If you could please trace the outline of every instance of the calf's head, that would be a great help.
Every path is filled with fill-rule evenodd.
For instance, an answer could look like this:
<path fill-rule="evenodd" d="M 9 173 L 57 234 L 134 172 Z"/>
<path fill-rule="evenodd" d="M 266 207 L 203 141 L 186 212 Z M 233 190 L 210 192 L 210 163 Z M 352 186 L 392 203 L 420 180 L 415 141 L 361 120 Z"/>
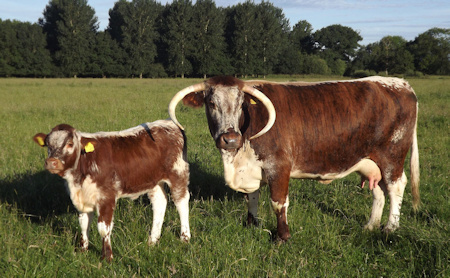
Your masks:
<path fill-rule="evenodd" d="M 45 169 L 54 174 L 57 174 L 63 176 L 66 171 L 74 166 L 79 158 L 82 150 L 86 152 L 92 151 L 94 147 L 92 142 L 85 142 L 83 144 L 80 137 L 76 131 L 72 126 L 65 124 L 60 124 L 53 128 L 49 134 L 39 133 L 34 136 L 33 139 L 36 143 L 42 147 L 47 147 L 48 155 L 47 159 L 45 161 Z"/>
<path fill-rule="evenodd" d="M 252 87 L 247 85 L 242 81 L 233 77 L 214 77 L 202 83 L 190 86 L 178 92 L 172 99 L 169 105 L 169 116 L 182 130 L 183 128 L 176 118 L 175 109 L 178 103 L 182 100 L 184 104 L 193 107 L 202 107 L 204 104 L 210 132 L 216 143 L 217 148 L 225 150 L 235 150 L 241 148 L 244 140 L 240 128 L 243 111 L 242 107 L 246 102 L 253 101 L 254 98 L 261 102 L 268 110 L 269 118 L 265 127 L 256 134 L 248 139 L 254 139 L 266 133 L 273 125 L 275 121 L 276 115 L 274 107 L 272 103 L 263 93 Z"/>

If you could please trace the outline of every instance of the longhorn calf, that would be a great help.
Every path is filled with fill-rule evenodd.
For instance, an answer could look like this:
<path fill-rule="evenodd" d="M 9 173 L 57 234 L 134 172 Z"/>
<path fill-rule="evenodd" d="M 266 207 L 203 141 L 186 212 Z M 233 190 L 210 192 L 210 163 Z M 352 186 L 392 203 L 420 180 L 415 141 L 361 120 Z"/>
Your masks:
<path fill-rule="evenodd" d="M 102 238 L 102 258 L 110 261 L 113 257 L 110 238 L 113 225 L 113 214 L 117 199 L 124 197 L 135 199 L 143 194 L 147 194 L 152 204 L 153 214 L 153 222 L 148 244 L 156 243 L 160 237 L 167 201 L 164 186 L 168 185 L 173 199 L 180 216 L 181 226 L 180 238 L 188 242 L 190 238 L 189 217 L 189 194 L 188 190 L 189 176 L 189 167 L 186 156 L 186 143 L 184 133 L 171 120 L 160 120 L 117 132 L 83 133 L 66 124 L 60 124 L 53 128 L 49 134 L 38 133 L 32 139 L 41 146 L 48 148 L 48 157 L 45 161 L 45 169 L 64 178 L 73 204 L 79 213 L 79 221 L 81 228 L 81 250 L 87 250 L 89 243 L 89 227 L 95 210 L 98 215 L 98 230 Z"/>
<path fill-rule="evenodd" d="M 399 228 L 400 209 L 407 180 L 403 167 L 407 153 L 411 148 L 411 184 L 414 209 L 419 205 L 419 162 L 416 130 L 417 122 L 417 99 L 413 90 L 405 80 L 394 78 L 373 77 L 357 80 L 320 82 L 315 83 L 303 82 L 278 83 L 262 81 L 244 81 L 231 77 L 218 76 L 181 90 L 172 99 L 169 105 L 169 116 L 181 128 L 175 114 L 176 104 L 182 100 L 186 106 L 200 107 L 204 104 L 210 132 L 223 159 L 225 181 L 232 189 L 248 194 L 248 222 L 253 223 L 257 221 L 257 207 L 260 183 L 268 182 L 273 208 L 277 217 L 277 236 L 286 241 L 290 236 L 287 220 L 287 211 L 289 203 L 288 188 L 290 178 L 315 179 L 326 184 L 354 172 L 361 174 L 363 187 L 365 180 L 369 180 L 369 187 L 373 192 L 373 205 L 370 219 L 365 228 L 370 230 L 379 227 L 386 194 L 390 197 L 389 219 L 384 229 L 388 232 Z"/>

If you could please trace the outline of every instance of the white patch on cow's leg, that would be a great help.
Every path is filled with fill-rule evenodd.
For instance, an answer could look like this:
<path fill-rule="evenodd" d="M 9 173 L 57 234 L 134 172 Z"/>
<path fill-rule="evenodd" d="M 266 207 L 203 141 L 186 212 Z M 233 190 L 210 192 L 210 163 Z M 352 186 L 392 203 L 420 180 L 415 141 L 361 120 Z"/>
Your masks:
<path fill-rule="evenodd" d="M 272 204 L 272 206 L 274 210 L 277 215 L 282 212 L 283 208 L 285 208 L 284 211 L 286 221 L 286 225 L 287 223 L 288 225 L 287 214 L 289 203 L 289 196 L 286 196 L 286 201 L 282 204 L 276 201 L 271 200 Z"/>
<path fill-rule="evenodd" d="M 156 243 L 159 239 L 161 235 L 161 231 L 164 220 L 165 213 L 167 204 L 167 198 L 166 194 L 162 185 L 157 185 L 147 194 L 150 200 L 152 205 L 153 215 L 153 220 L 152 227 L 150 235 L 148 242 L 149 245 Z"/>
<path fill-rule="evenodd" d="M 369 221 L 364 227 L 364 229 L 372 231 L 373 230 L 380 227 L 380 224 L 383 210 L 385 202 L 385 196 L 384 192 L 381 187 L 385 187 L 384 183 L 381 183 L 380 186 L 375 187 L 372 192 L 373 194 L 373 202 L 371 215 Z"/>
<path fill-rule="evenodd" d="M 89 243 L 89 228 L 92 221 L 93 215 L 92 211 L 91 213 L 80 213 L 78 217 L 79 222 L 81 229 L 81 233 L 80 246 L 82 250 L 82 251 L 86 251 L 88 249 Z"/>
<path fill-rule="evenodd" d="M 396 181 L 388 185 L 387 188 L 389 193 L 390 203 L 390 207 L 389 218 L 387 223 L 384 229 L 385 232 L 393 232 L 399 227 L 400 211 L 402 204 L 403 196 L 405 188 L 407 183 L 407 179 L 405 173 L 403 172 L 401 177 Z"/>
<path fill-rule="evenodd" d="M 181 230 L 180 231 L 180 239 L 183 241 L 188 242 L 191 238 L 189 222 L 189 198 L 190 198 L 188 190 L 186 188 L 186 191 L 184 195 L 180 198 L 174 199 L 174 202 L 180 217 Z M 152 233 L 153 235 L 153 230 Z"/>
<path fill-rule="evenodd" d="M 250 225 L 258 225 L 258 218 L 257 220 L 258 214 L 258 205 L 260 192 L 261 191 L 257 190 L 256 191 L 252 193 L 248 193 L 246 196 L 248 211 L 247 224 Z"/>

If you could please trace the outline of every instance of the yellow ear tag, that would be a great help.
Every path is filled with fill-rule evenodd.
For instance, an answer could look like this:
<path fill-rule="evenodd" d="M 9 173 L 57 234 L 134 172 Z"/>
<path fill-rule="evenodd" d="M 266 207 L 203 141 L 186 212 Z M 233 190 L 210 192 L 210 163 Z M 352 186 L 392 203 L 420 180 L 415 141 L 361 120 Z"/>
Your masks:
<path fill-rule="evenodd" d="M 250 104 L 256 104 L 256 102 L 252 99 L 250 99 Z"/>
<path fill-rule="evenodd" d="M 41 146 L 44 146 L 45 145 L 44 141 L 41 137 L 37 137 L 38 144 Z"/>
<path fill-rule="evenodd" d="M 84 148 L 86 153 L 89 153 L 94 151 L 94 145 L 90 142 L 88 142 L 85 146 Z"/>

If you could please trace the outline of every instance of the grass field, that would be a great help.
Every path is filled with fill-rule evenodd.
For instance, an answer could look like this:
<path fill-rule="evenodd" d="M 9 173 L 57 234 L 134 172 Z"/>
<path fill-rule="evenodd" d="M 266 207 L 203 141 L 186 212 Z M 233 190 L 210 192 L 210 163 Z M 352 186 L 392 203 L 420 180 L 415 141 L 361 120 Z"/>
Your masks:
<path fill-rule="evenodd" d="M 259 207 L 261 227 L 244 228 L 243 223 L 246 218 L 246 204 L 241 194 L 233 192 L 224 185 L 221 159 L 209 133 L 203 109 L 194 110 L 179 105 L 177 116 L 186 129 L 188 141 L 188 155 L 191 171 L 191 185 L 190 218 L 192 238 L 189 244 L 179 241 L 179 218 L 173 203 L 169 203 L 159 244 L 149 247 L 146 243 L 151 225 L 152 213 L 147 196 L 134 201 L 122 199 L 118 202 L 112 239 L 114 262 L 109 264 L 100 260 L 101 242 L 96 225 L 92 225 L 90 251 L 82 253 L 76 248 L 79 237 L 79 226 L 77 216 L 60 178 L 45 172 L 43 167 L 46 151 L 35 144 L 31 138 L 37 132 L 49 132 L 52 127 L 60 123 L 68 123 L 85 132 L 121 130 L 148 121 L 167 118 L 167 104 L 176 91 L 201 80 L 197 79 L 0 79 L 0 277 L 297 277 L 450 277 L 450 193 L 448 184 L 450 160 L 449 120 L 450 102 L 450 77 L 408 80 L 417 93 L 419 101 L 419 141 L 422 205 L 418 213 L 413 213 L 410 187 L 408 182 L 402 209 L 401 227 L 396 233 L 385 235 L 381 231 L 367 232 L 362 229 L 369 217 L 372 201 L 370 189 L 359 187 L 359 177 L 355 174 L 326 186 L 309 180 L 291 180 L 290 204 L 288 216 L 292 238 L 284 244 L 270 241 L 277 225 L 270 203 L 267 187 L 263 187 Z M 328 78 L 290 77 L 273 77 L 276 81 L 297 80 L 323 80 Z M 388 208 L 386 204 L 383 220 L 385 224 Z"/>

